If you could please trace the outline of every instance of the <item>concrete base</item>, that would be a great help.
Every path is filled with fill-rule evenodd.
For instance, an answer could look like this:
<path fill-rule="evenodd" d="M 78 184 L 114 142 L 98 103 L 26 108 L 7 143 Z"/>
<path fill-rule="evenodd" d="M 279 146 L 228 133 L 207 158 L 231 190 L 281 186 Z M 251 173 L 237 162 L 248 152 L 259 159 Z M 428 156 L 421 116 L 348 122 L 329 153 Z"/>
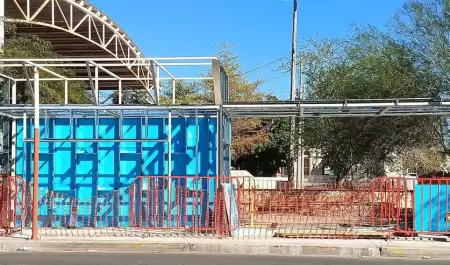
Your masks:
<path fill-rule="evenodd" d="M 313 256 L 331 256 L 352 258 L 371 257 L 408 258 L 450 258 L 450 244 L 446 242 L 388 242 L 380 240 L 320 240 L 288 239 L 248 240 L 187 238 L 183 239 L 177 238 L 117 238 L 113 237 L 107 238 L 77 238 L 43 238 L 38 241 L 34 241 L 18 238 L 5 238 L 0 242 L 1 250 L 6 251 L 64 252 L 70 251 L 75 252 L 140 252 L 163 253 L 198 253 L 223 254 L 277 255 L 300 256 L 304 255 Z"/>

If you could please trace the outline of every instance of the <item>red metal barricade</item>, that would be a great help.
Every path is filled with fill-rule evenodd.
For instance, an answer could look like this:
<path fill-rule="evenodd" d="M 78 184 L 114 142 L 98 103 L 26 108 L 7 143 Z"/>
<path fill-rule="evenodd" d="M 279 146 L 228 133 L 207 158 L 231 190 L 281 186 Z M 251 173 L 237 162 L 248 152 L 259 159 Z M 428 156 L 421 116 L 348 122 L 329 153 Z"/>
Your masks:
<path fill-rule="evenodd" d="M 22 221 L 26 215 L 26 211 L 24 206 L 25 202 L 28 197 L 24 193 L 26 189 L 25 187 L 25 183 L 20 177 L 16 176 L 0 176 L 0 218 L 1 228 L 3 231 L 3 235 L 9 235 L 13 231 L 22 226 Z M 18 218 L 18 213 L 22 214 L 21 215 L 21 219 Z"/>
<path fill-rule="evenodd" d="M 89 236 L 138 236 L 142 237 L 155 235 L 204 236 L 217 236 L 221 237 L 231 235 L 238 227 L 231 222 L 239 223 L 238 198 L 240 193 L 238 180 L 232 178 L 210 177 L 177 177 L 143 176 L 137 178 L 126 188 L 90 198 L 76 198 L 63 194 L 52 192 L 42 195 L 39 204 L 39 218 L 40 234 L 46 236 L 64 235 Z M 224 184 L 233 184 L 236 196 L 232 198 L 224 188 Z"/>
<path fill-rule="evenodd" d="M 450 178 L 379 178 L 372 181 L 372 226 L 377 228 L 377 230 L 387 232 L 389 238 L 396 236 L 405 236 L 409 237 L 416 236 L 420 234 L 440 234 L 442 235 L 449 234 L 450 226 L 450 216 L 449 218 L 450 206 L 449 200 L 450 192 Z"/>

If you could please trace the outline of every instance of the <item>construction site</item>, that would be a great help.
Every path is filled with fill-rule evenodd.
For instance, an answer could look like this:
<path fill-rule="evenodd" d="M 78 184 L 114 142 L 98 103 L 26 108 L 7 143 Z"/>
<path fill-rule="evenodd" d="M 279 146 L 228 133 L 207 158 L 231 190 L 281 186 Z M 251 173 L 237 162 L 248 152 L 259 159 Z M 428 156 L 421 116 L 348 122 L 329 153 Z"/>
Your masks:
<path fill-rule="evenodd" d="M 276 117 L 313 119 L 317 118 L 427 116 L 449 115 L 450 100 L 414 98 L 347 100 L 307 100 L 230 102 L 227 74 L 217 57 L 146 57 L 121 28 L 108 16 L 86 1 L 76 0 L 0 0 L 0 16 L 4 17 L 4 24 L 15 23 L 17 32 L 34 34 L 51 43 L 61 58 L 0 58 L 3 101 L 0 107 L 3 137 L 2 164 L 3 174 L 0 193 L 2 236 L 24 236 L 36 240 L 40 237 L 75 236 L 99 237 L 103 236 L 146 237 L 159 236 L 231 238 L 320 238 L 338 239 L 413 237 L 421 235 L 450 235 L 450 178 L 429 178 L 381 177 L 361 182 L 332 183 L 308 187 L 299 184 L 304 177 L 298 176 L 293 183 L 261 181 L 254 177 L 231 177 L 231 153 L 233 120 L 253 117 L 270 118 Z M 183 80 L 209 80 L 213 85 L 213 104 L 179 104 L 175 83 Z M 87 85 L 92 102 L 85 105 L 71 102 L 74 82 Z M 146 91 L 150 100 L 147 104 L 135 105 L 127 104 L 124 95 L 126 90 Z M 51 83 L 65 93 L 63 102 L 48 102 L 42 88 Z M 161 82 L 171 84 L 171 104 L 161 104 Z M 205 69 L 210 75 L 177 76 L 178 69 Z M 27 87 L 32 102 L 19 102 L 18 87 Z M 103 101 L 100 93 L 107 90 L 117 94 L 117 102 Z M 0 40 L 9 38 L 4 29 L 0 31 Z M 74 74 L 64 75 L 64 69 L 70 69 Z"/>

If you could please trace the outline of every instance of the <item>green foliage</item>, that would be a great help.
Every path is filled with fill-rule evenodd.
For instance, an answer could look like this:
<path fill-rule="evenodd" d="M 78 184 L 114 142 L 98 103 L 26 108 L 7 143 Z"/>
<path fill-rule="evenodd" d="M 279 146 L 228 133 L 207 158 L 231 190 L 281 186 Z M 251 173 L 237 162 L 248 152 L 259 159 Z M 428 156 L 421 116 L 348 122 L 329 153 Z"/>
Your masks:
<path fill-rule="evenodd" d="M 401 11 L 396 16 L 396 21 L 395 28 L 398 34 L 401 38 L 402 44 L 409 48 L 420 61 L 421 59 L 422 67 L 430 70 L 440 75 L 443 79 L 446 85 L 446 93 L 450 92 L 450 23 L 450 0 L 408 0 Z"/>
<path fill-rule="evenodd" d="M 262 80 L 257 80 L 253 82 L 249 81 L 243 73 L 241 64 L 239 63 L 238 58 L 232 51 L 232 45 L 222 42 L 218 56 L 228 76 L 229 84 L 229 97 L 231 101 L 254 101 L 263 100 L 265 95 L 258 90 Z M 248 118 L 244 119 L 234 119 L 232 126 L 232 134 L 233 138 L 232 145 L 232 158 L 234 162 L 239 158 L 253 153 L 256 146 L 267 143 L 269 139 L 269 131 L 270 127 L 268 122 L 262 119 L 252 118 Z M 206 81 L 202 90 L 211 92 L 208 95 L 212 96 L 213 87 L 211 82 Z"/>
<path fill-rule="evenodd" d="M 122 104 L 141 105 L 149 104 L 150 100 L 150 98 L 147 91 L 143 90 L 129 89 L 131 90 L 125 89 L 123 90 L 122 91 Z M 119 102 L 119 95 L 118 91 L 114 91 L 112 97 L 112 103 L 114 104 L 118 104 Z"/>
<path fill-rule="evenodd" d="M 175 104 L 197 104 L 206 103 L 208 100 L 205 94 L 201 90 L 201 84 L 197 83 L 189 83 L 182 81 L 177 81 L 175 84 Z M 173 103 L 172 96 L 172 85 L 165 87 L 163 87 L 160 99 L 160 104 L 165 105 L 169 105 Z"/>
<path fill-rule="evenodd" d="M 16 33 L 13 31 L 9 33 L 10 37 L 5 40 L 4 46 L 1 55 L 2 58 L 59 58 L 62 57 L 54 52 L 51 43 L 43 40 L 35 35 L 29 34 Z M 42 81 L 40 88 L 40 103 L 64 104 L 64 83 L 56 81 Z M 69 84 L 69 103 L 75 104 L 88 103 L 88 98 L 85 91 L 86 87 L 84 82 L 79 82 L 71 81 Z M 17 85 L 17 103 L 31 103 L 32 96 L 31 91 L 27 82 L 19 82 Z M 22 68 L 7 68 L 2 70 L 2 73 L 15 78 L 26 78 Z M 69 68 L 48 68 L 64 76 L 71 77 L 75 76 L 75 72 Z M 40 71 L 40 78 L 52 78 L 55 77 L 44 71 Z M 33 69 L 28 68 L 28 76 L 33 79 Z M 14 27 L 8 27 L 7 30 L 14 30 Z"/>
<path fill-rule="evenodd" d="M 413 51 L 402 43 L 377 31 L 373 28 L 357 29 L 353 37 L 347 40 L 312 42 L 313 49 L 306 52 L 303 57 L 305 67 L 304 72 L 307 77 L 306 82 L 309 98 L 326 100 L 341 99 L 374 99 L 397 98 L 439 98 L 445 90 L 445 84 L 439 74 L 423 66 Z M 361 167 L 366 175 L 379 175 L 384 173 L 384 163 L 389 163 L 394 153 L 400 153 L 412 147 L 426 147 L 435 146 L 441 141 L 443 137 L 436 137 L 435 128 L 440 126 L 440 118 L 430 117 L 394 117 L 354 118 L 326 119 L 311 119 L 306 121 L 302 130 L 305 138 L 304 145 L 308 148 L 320 150 L 323 158 L 323 166 L 329 166 L 335 174 L 338 179 L 345 177 L 353 167 Z"/>
<path fill-rule="evenodd" d="M 249 171 L 254 175 L 261 176 L 273 176 L 278 170 L 280 168 L 289 166 L 288 165 L 290 150 L 290 119 L 282 118 L 276 118 L 278 119 L 266 120 L 269 124 L 269 137 L 267 142 L 255 146 L 253 152 L 238 159 L 238 163 L 240 167 Z"/>

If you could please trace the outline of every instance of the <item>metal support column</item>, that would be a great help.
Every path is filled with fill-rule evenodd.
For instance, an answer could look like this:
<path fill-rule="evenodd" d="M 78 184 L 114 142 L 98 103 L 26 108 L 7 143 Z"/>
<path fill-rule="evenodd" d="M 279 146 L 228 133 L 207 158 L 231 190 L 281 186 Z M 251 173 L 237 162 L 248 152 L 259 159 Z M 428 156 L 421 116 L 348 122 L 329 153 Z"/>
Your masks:
<path fill-rule="evenodd" d="M 198 177 L 199 169 L 199 165 L 198 167 L 199 161 L 199 124 L 198 109 L 196 109 L 195 114 L 196 135 L 195 153 L 195 164 L 196 162 L 195 169 L 195 176 Z"/>
<path fill-rule="evenodd" d="M 27 159 L 28 155 L 25 154 L 28 154 L 27 149 L 27 145 L 25 142 L 23 145 L 23 154 L 22 165 L 23 163 L 22 170 L 23 178 L 27 180 L 28 180 L 26 175 L 27 171 Z M 23 139 L 26 139 L 27 137 L 27 115 L 25 111 L 24 110 L 23 117 Z"/>
<path fill-rule="evenodd" d="M 218 171 L 217 174 L 218 177 L 223 177 L 224 175 L 224 158 L 223 154 L 224 150 L 224 138 L 223 117 L 223 108 L 222 105 L 218 112 L 217 123 L 217 133 L 218 137 L 217 146 Z"/>
<path fill-rule="evenodd" d="M 174 78 L 172 81 L 172 104 L 176 104 L 176 81 Z"/>
<path fill-rule="evenodd" d="M 33 200 L 32 223 L 32 240 L 37 240 L 38 220 L 38 201 L 39 195 L 38 197 L 39 173 L 39 125 L 40 120 L 39 113 L 39 71 L 36 66 L 34 69 L 34 157 L 33 164 L 34 162 L 33 179 Z"/>
<path fill-rule="evenodd" d="M 100 104 L 99 91 L 99 68 L 97 65 L 95 68 L 95 81 L 94 79 L 95 93 L 94 97 L 95 99 L 95 104 L 98 105 Z"/>
<path fill-rule="evenodd" d="M 64 83 L 64 103 L 65 105 L 69 104 L 69 97 L 68 80 L 65 80 Z"/>
<path fill-rule="evenodd" d="M 167 173 L 168 179 L 168 210 L 167 214 L 168 218 L 168 228 L 172 227 L 171 226 L 171 212 L 172 192 L 172 169 L 171 165 L 172 161 L 172 153 L 171 149 L 172 143 L 172 113 L 173 112 L 169 111 L 168 116 L 168 175 Z"/>
<path fill-rule="evenodd" d="M 160 93 L 159 95 L 160 91 L 160 67 L 158 64 L 156 71 L 156 78 L 154 86 L 155 91 L 156 95 L 156 104 L 159 104 L 160 100 Z"/>
<path fill-rule="evenodd" d="M 17 134 L 17 123 L 15 119 L 13 119 L 11 123 L 11 157 L 10 170 L 11 176 L 15 176 L 16 174 L 16 154 Z M 16 104 L 17 102 L 17 87 L 16 82 L 12 81 L 11 94 L 11 104 Z M 0 0 L 1 3 L 2 0 Z"/>
<path fill-rule="evenodd" d="M 121 105 L 122 103 L 122 80 L 119 80 L 118 89 L 118 104 Z"/>

